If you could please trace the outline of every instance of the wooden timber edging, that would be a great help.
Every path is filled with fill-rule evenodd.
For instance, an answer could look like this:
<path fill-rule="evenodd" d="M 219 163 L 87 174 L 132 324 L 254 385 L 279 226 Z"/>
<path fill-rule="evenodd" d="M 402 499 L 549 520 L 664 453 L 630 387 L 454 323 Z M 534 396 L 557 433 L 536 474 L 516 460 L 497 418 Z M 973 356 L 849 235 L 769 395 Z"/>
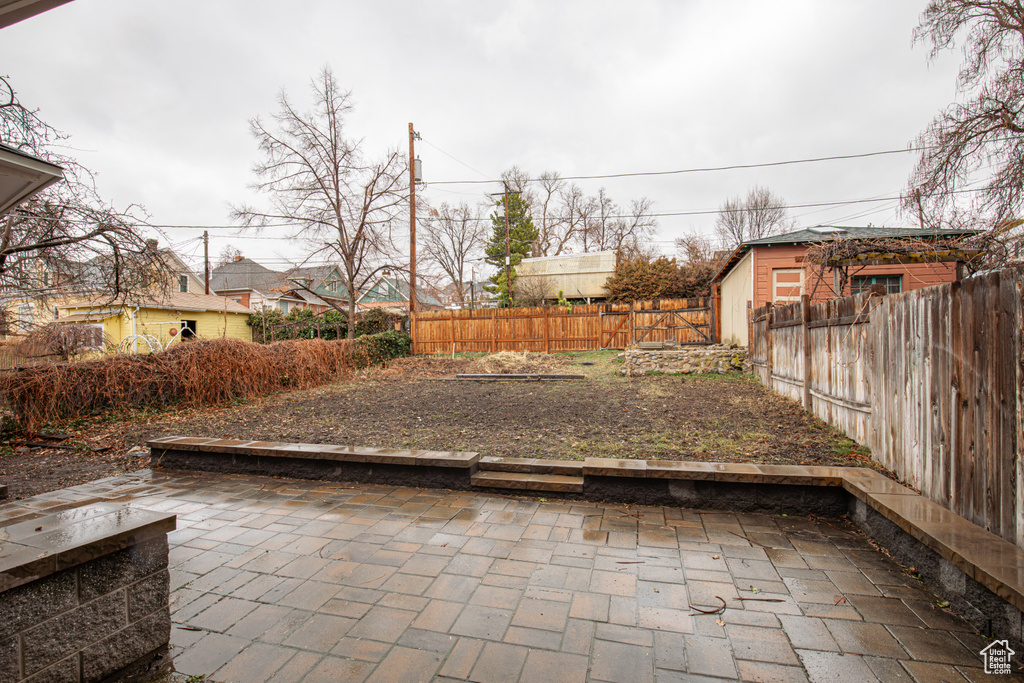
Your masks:
<path fill-rule="evenodd" d="M 674 342 L 678 344 L 712 344 L 717 342 L 716 307 L 713 297 L 689 299 L 673 299 L 582 305 L 567 307 L 505 308 L 414 312 L 410 318 L 414 354 L 432 354 L 468 352 L 531 351 L 544 353 L 609 349 L 624 349 L 641 340 Z"/>
<path fill-rule="evenodd" d="M 885 296 L 857 295 L 808 306 L 806 302 L 784 306 L 767 306 L 750 311 L 750 360 L 758 378 L 773 391 L 801 402 L 805 408 L 871 450 L 872 457 L 939 505 L 1024 548 L 1024 351 L 1024 269 L 1016 267 L 966 278 L 961 281 Z"/>

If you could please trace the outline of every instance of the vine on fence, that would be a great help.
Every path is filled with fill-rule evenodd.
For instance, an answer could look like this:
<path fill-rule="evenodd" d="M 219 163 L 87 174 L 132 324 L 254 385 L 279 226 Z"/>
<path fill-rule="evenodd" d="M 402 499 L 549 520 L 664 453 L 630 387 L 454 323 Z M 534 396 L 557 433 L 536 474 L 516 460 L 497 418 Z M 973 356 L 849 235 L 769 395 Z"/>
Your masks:
<path fill-rule="evenodd" d="M 349 329 L 347 316 L 337 311 L 331 310 L 318 314 L 309 309 L 295 309 L 285 316 L 279 309 L 264 309 L 249 316 L 248 324 L 253 330 L 253 340 L 264 344 L 291 339 L 345 339 Z M 379 333 L 390 330 L 403 323 L 404 317 L 376 307 L 364 313 L 356 319 L 355 337 Z"/>

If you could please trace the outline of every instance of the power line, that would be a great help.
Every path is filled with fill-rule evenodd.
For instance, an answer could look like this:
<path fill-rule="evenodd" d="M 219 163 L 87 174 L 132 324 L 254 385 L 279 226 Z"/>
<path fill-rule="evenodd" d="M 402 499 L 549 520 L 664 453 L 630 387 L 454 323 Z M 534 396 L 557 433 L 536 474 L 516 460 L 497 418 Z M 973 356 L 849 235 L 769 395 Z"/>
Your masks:
<path fill-rule="evenodd" d="M 569 176 L 561 176 L 561 180 L 585 180 L 686 174 L 771 167 L 828 161 L 856 159 L 921 151 L 929 147 L 909 147 L 904 149 L 886 150 L 855 154 L 839 155 L 747 164 L 738 164 L 710 167 L 699 167 L 661 171 L 626 172 L 621 173 Z M 433 181 L 432 185 L 498 183 L 503 181 L 490 179 L 491 180 Z M 528 178 L 523 182 L 539 182 L 541 178 Z"/>
<path fill-rule="evenodd" d="M 479 175 L 485 178 L 489 177 L 484 173 L 464 162 L 437 146 L 430 142 L 429 139 L 425 139 L 421 137 L 421 141 L 440 152 L 451 159 L 471 170 L 475 172 Z"/>

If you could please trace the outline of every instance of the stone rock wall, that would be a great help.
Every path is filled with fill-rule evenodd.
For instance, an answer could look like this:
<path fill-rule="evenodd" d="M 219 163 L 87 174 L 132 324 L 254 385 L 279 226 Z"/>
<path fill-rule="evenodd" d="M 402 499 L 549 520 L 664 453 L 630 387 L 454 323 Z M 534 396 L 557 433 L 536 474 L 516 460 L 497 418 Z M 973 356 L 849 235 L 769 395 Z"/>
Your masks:
<path fill-rule="evenodd" d="M 168 554 L 167 537 L 162 536 L 50 575 L 0 594 L 0 681 L 101 681 L 168 644 L 170 632 Z"/>
<path fill-rule="evenodd" d="M 659 350 L 627 349 L 624 353 L 624 363 L 620 373 L 629 376 L 639 376 L 652 372 L 671 374 L 750 372 L 746 347 L 726 345 L 711 345 Z"/>

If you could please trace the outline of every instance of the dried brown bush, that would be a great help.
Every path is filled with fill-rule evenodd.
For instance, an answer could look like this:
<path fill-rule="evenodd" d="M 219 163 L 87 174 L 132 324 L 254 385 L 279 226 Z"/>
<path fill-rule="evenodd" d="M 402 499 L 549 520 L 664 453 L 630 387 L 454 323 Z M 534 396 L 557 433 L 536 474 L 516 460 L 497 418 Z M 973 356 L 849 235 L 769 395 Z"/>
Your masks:
<path fill-rule="evenodd" d="M 320 385 L 370 363 L 366 345 L 358 341 L 292 340 L 265 345 L 230 339 L 185 342 L 164 351 L 146 355 L 118 355 L 99 360 L 57 363 L 15 369 L 0 373 L 0 399 L 9 406 L 18 425 L 31 431 L 51 420 L 90 416 L 103 412 L 172 405 L 195 407 L 220 403 L 239 398 L 251 398 L 283 389 L 294 389 Z"/>

